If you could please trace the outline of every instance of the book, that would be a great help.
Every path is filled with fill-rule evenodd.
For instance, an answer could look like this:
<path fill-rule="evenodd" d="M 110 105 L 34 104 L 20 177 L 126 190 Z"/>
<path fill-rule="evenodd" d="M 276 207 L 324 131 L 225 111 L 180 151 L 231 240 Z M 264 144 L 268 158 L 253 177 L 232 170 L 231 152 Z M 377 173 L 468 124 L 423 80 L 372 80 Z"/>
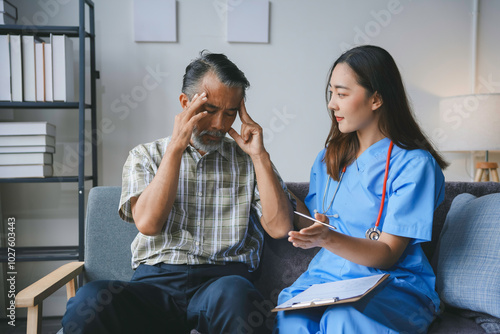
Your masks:
<path fill-rule="evenodd" d="M 0 153 L 0 165 L 41 165 L 45 164 L 47 165 L 51 165 L 53 161 L 53 155 L 49 153 Z"/>
<path fill-rule="evenodd" d="M 35 102 L 36 100 L 36 83 L 35 60 L 35 49 L 34 36 L 30 36 L 22 35 L 22 55 L 23 77 L 23 87 L 24 101 Z"/>
<path fill-rule="evenodd" d="M 49 146 L 0 146 L 0 154 L 7 153 L 55 153 L 55 147 Z"/>
<path fill-rule="evenodd" d="M 65 35 L 51 35 L 52 54 L 53 74 L 53 101 L 60 101 L 69 102 L 74 101 L 74 80 L 73 57 L 73 44 L 70 38 Z"/>
<path fill-rule="evenodd" d="M 34 177 L 43 177 L 52 176 L 53 172 L 53 167 L 50 165 L 21 165 L 1 166 L 0 164 L 0 178 L 11 178 Z"/>
<path fill-rule="evenodd" d="M 19 136 L 0 136 L 0 146 L 50 146 L 55 147 L 55 139 L 53 136 L 41 135 L 23 135 Z"/>
<path fill-rule="evenodd" d="M 56 128 L 53 124 L 46 122 L 0 122 L 0 136 L 23 135 L 47 135 L 55 137 L 56 133 Z"/>
<path fill-rule="evenodd" d="M 45 53 L 44 48 L 46 43 L 35 43 L 35 70 L 36 76 L 35 74 L 36 80 L 36 102 L 45 102 L 45 87 L 44 89 L 45 81 L 45 58 L 44 60 Z"/>
<path fill-rule="evenodd" d="M 21 36 L 17 35 L 10 35 L 10 54 L 11 82 L 12 101 L 17 102 L 23 102 L 23 82 L 22 59 L 22 49 Z"/>
<path fill-rule="evenodd" d="M 271 311 L 275 312 L 287 310 L 293 310 L 323 306 L 344 303 L 353 302 L 359 300 L 365 296 L 386 279 L 389 277 L 389 274 L 380 274 L 376 275 L 358 278 L 313 285 L 301 293 L 287 301 L 277 306 Z"/>
<path fill-rule="evenodd" d="M 0 35 L 0 101 L 11 101 L 11 91 L 10 58 L 10 35 Z"/>
<path fill-rule="evenodd" d="M 44 88 L 45 86 L 45 101 L 48 102 L 53 102 L 53 73 L 52 54 L 52 46 L 50 43 L 46 43 L 44 49 L 45 67 L 44 71 L 45 79 Z"/>

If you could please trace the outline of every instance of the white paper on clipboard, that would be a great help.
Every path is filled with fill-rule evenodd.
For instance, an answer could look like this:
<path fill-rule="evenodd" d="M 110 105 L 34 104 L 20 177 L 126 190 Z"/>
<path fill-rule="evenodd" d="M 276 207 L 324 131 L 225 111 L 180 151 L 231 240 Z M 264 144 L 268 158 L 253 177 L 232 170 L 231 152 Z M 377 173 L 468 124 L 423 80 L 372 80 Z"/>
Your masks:
<path fill-rule="evenodd" d="M 359 300 L 389 276 L 388 274 L 380 274 L 371 276 L 352 279 L 313 285 L 309 288 L 291 299 L 277 306 L 272 311 L 290 310 L 320 306 Z"/>

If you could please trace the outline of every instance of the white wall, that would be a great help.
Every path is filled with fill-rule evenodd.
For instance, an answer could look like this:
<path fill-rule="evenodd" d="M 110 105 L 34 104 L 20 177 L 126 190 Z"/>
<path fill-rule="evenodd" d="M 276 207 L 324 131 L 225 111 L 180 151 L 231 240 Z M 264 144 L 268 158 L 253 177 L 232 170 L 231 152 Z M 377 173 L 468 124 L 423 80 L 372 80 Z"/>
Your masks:
<path fill-rule="evenodd" d="M 98 115 L 101 133 L 99 143 L 99 185 L 120 185 L 122 167 L 129 150 L 136 145 L 169 135 L 172 131 L 174 115 L 180 112 L 178 98 L 185 66 L 203 49 L 226 53 L 246 74 L 251 84 L 247 99 L 247 108 L 251 116 L 265 129 L 266 145 L 276 166 L 286 181 L 308 181 L 310 168 L 328 133 L 330 121 L 325 107 L 324 94 L 327 71 L 346 45 L 370 43 L 384 47 L 393 55 L 400 69 L 417 117 L 430 136 L 436 126 L 440 97 L 469 93 L 470 77 L 471 0 L 352 0 L 271 0 L 270 44 L 226 43 L 225 38 L 225 18 L 219 7 L 225 0 L 200 0 L 178 1 L 178 43 L 134 43 L 132 0 L 95 0 L 97 64 L 101 77 L 97 85 Z M 16 215 L 19 243 L 28 244 L 28 240 L 41 244 L 55 243 L 70 244 L 76 241 L 76 187 L 72 185 L 0 185 L 4 217 Z M 478 77 L 492 78 L 494 91 L 500 92 L 499 33 L 500 1 L 482 0 L 479 14 Z M 0 118 L 22 120 L 47 119 L 57 125 L 58 133 L 57 161 L 65 167 L 58 171 L 65 174 L 76 174 L 75 164 L 77 117 L 75 111 L 15 111 L 11 113 L 0 111 Z M 21 17 L 35 23 L 65 24 L 74 25 L 78 18 L 76 1 L 60 0 L 17 0 Z M 445 173 L 447 180 L 471 181 L 471 154 L 447 153 L 446 157 L 453 163 Z M 23 264 L 18 283 L 19 288 L 39 278 L 49 270 L 40 264 Z M 59 292 L 44 308 L 44 315 L 61 314 L 64 309 L 64 297 Z M 158 86 L 143 97 L 137 94 L 145 91 L 143 81 L 153 69 L 159 71 Z M 499 154 L 490 154 L 490 161 L 500 161 Z M 55 227 L 62 221 L 67 221 L 65 228 Z M 230 4 L 237 6 L 239 1 L 231 0 Z M 67 240 L 57 242 L 56 236 Z"/>

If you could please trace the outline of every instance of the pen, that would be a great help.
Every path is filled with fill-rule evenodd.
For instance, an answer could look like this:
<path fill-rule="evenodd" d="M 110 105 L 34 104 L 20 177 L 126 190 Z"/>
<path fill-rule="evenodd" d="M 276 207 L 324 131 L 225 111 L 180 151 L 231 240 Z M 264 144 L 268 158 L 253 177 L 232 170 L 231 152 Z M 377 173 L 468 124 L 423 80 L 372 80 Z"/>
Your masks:
<path fill-rule="evenodd" d="M 325 223 L 315 219 L 309 216 L 296 211 L 293 212 L 298 215 L 313 221 L 328 227 L 329 228 L 334 230 L 338 229 L 335 226 L 331 225 Z"/>

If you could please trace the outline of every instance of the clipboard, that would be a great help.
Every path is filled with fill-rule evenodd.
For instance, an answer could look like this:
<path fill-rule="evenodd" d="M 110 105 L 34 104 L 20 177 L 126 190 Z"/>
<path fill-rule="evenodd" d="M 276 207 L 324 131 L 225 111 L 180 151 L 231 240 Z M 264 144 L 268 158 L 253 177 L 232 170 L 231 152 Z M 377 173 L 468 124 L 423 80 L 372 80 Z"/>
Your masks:
<path fill-rule="evenodd" d="M 301 293 L 287 301 L 275 307 L 271 312 L 294 310 L 324 306 L 338 304 L 354 302 L 359 300 L 368 294 L 390 276 L 387 274 L 379 274 L 376 275 L 352 279 L 313 285 Z"/>

